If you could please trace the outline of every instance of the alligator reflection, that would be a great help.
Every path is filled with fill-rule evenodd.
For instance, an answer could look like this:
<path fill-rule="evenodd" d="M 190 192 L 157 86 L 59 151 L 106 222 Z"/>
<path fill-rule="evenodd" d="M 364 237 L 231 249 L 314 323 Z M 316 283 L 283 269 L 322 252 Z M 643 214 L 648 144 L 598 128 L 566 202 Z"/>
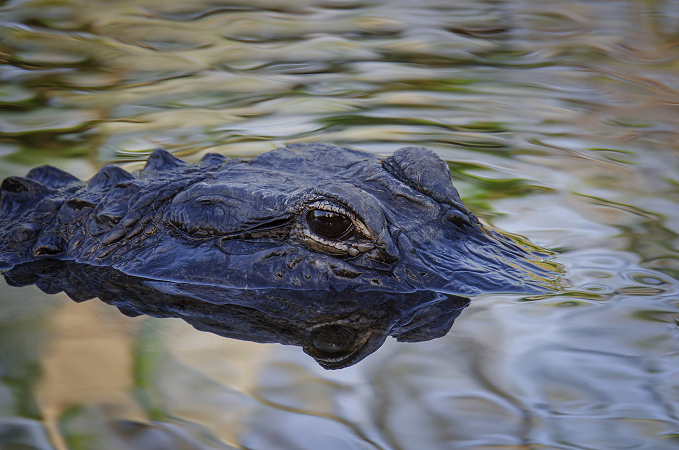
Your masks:
<path fill-rule="evenodd" d="M 390 335 L 403 342 L 424 341 L 444 336 L 450 329 L 454 321 L 469 303 L 467 298 L 430 291 L 420 291 L 409 293 L 393 293 L 374 291 L 360 292 L 350 289 L 340 291 L 330 290 L 238 289 L 200 284 L 160 281 L 131 276 L 109 267 L 94 266 L 59 260 L 40 260 L 15 266 L 3 275 L 11 286 L 24 286 L 34 284 L 46 293 L 53 294 L 63 291 L 77 303 L 97 297 L 106 303 L 116 306 L 124 315 L 133 316 L 143 315 L 180 318 L 197 329 L 226 337 L 263 343 L 276 343 L 299 346 L 325 369 L 337 369 L 351 366 L 377 350 Z"/>

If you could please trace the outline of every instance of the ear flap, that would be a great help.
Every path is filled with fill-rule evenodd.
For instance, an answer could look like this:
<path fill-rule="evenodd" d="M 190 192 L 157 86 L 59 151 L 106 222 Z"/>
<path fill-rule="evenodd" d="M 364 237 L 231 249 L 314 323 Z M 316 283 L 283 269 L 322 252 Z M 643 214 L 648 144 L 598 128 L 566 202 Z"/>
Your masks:
<path fill-rule="evenodd" d="M 464 212 L 469 213 L 461 200 L 458 192 L 453 185 L 452 178 L 447 164 L 434 152 L 424 147 L 406 147 L 398 150 L 383 162 L 385 169 L 398 179 L 413 188 L 439 202 L 449 204 Z"/>

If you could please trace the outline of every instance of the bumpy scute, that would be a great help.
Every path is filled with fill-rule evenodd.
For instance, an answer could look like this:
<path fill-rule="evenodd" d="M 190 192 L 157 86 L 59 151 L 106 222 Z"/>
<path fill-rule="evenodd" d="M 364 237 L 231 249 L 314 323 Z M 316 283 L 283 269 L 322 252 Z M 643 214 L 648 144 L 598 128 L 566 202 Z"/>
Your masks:
<path fill-rule="evenodd" d="M 37 181 L 21 177 L 8 177 L 0 185 L 0 196 L 1 206 L 0 210 L 6 218 L 18 212 L 26 210 L 36 204 L 45 197 L 53 193 L 52 189 Z"/>
<path fill-rule="evenodd" d="M 82 183 L 79 179 L 68 173 L 52 166 L 45 165 L 40 167 L 35 168 L 29 171 L 25 178 L 33 180 L 53 188 L 62 188 L 73 185 L 77 185 Z"/>
<path fill-rule="evenodd" d="M 143 175 L 152 175 L 160 173 L 165 173 L 187 167 L 189 164 L 175 157 L 170 153 L 163 149 L 156 149 L 151 154 L 142 172 Z"/>
<path fill-rule="evenodd" d="M 135 179 L 136 177 L 123 169 L 112 164 L 108 164 L 101 169 L 90 181 L 88 184 L 88 188 L 93 190 L 96 189 L 108 189 L 113 188 L 116 184 Z"/>

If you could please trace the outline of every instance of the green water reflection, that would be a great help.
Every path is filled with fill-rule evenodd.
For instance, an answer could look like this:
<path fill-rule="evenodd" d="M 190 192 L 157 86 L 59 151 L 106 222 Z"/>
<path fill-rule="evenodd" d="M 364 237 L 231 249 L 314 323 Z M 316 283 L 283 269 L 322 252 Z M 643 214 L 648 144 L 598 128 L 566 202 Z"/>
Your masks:
<path fill-rule="evenodd" d="M 201 333 L 178 321 L 124 317 L 96 300 L 77 305 L 62 294 L 48 296 L 33 287 L 18 289 L 0 284 L 0 449 L 401 449 L 549 449 L 676 448 L 679 441 L 679 4 L 675 0 L 567 1 L 522 0 L 402 1 L 285 0 L 162 2 L 154 0 L 117 1 L 25 0 L 6 2 L 0 9 L 0 178 L 24 174 L 32 167 L 50 163 L 86 180 L 108 161 L 133 169 L 158 146 L 195 162 L 208 151 L 246 158 L 287 143 L 324 141 L 386 154 L 406 145 L 425 145 L 446 159 L 465 203 L 484 220 L 559 252 L 568 269 L 564 294 L 547 298 L 490 295 L 476 298 L 448 336 L 425 344 L 389 343 L 357 367 L 326 373 L 296 348 L 233 341 Z"/>

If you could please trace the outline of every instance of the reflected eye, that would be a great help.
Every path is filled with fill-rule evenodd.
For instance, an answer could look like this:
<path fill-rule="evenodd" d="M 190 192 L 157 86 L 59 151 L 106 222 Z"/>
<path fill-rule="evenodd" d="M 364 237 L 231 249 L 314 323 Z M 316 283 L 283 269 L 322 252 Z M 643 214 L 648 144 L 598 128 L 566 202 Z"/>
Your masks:
<path fill-rule="evenodd" d="M 334 356 L 338 356 L 352 350 L 357 340 L 357 335 L 352 329 L 339 325 L 328 325 L 315 330 L 311 333 L 311 340 L 314 347 L 321 355 Z"/>
<path fill-rule="evenodd" d="M 345 215 L 329 211 L 317 209 L 314 209 L 308 212 L 307 218 L 309 225 L 314 232 L 323 237 L 328 239 L 337 240 L 346 237 L 353 229 L 353 222 Z"/>

